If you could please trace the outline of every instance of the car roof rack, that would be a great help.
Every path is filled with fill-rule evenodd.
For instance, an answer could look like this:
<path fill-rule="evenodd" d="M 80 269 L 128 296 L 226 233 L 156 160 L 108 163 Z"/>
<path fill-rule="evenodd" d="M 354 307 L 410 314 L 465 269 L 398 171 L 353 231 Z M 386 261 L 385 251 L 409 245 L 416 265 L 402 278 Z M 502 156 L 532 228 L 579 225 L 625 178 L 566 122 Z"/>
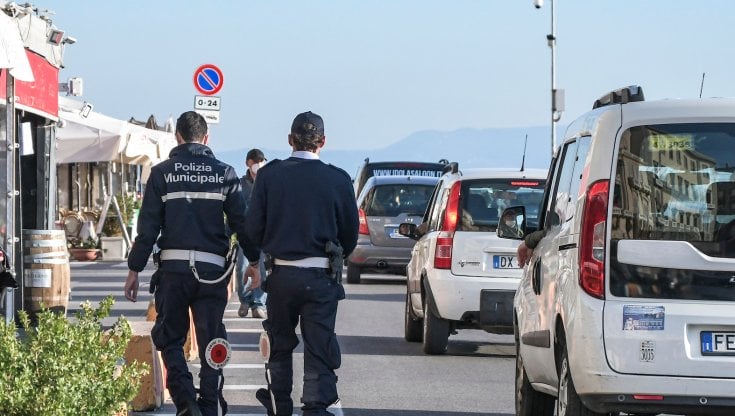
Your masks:
<path fill-rule="evenodd" d="M 615 104 L 625 104 L 631 102 L 636 102 L 645 101 L 643 91 L 641 87 L 636 85 L 633 85 L 621 88 L 610 92 L 597 99 L 593 104 L 593 109 Z"/>
<path fill-rule="evenodd" d="M 451 162 L 446 165 L 442 170 L 442 174 L 445 174 L 449 172 L 453 173 L 453 174 L 458 172 L 458 162 Z"/>

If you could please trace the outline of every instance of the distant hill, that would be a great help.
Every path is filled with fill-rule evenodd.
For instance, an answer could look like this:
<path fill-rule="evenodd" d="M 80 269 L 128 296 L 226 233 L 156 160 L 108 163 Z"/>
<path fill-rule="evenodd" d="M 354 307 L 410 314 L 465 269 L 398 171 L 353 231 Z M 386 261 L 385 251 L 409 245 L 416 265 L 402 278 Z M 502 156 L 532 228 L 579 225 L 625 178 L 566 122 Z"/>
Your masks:
<path fill-rule="evenodd" d="M 531 127 L 529 128 L 501 128 L 473 129 L 467 128 L 446 132 L 431 130 L 416 132 L 401 140 L 386 147 L 375 149 L 353 150 L 330 150 L 328 145 L 321 154 L 322 160 L 340 167 L 353 176 L 362 162 L 367 157 L 374 161 L 388 160 L 435 161 L 442 159 L 459 162 L 460 167 L 493 167 L 500 168 L 505 167 L 520 168 L 524 145 L 524 138 L 528 133 L 528 141 L 525 162 L 527 168 L 548 168 L 550 160 L 550 136 L 548 127 Z M 225 152 L 217 152 L 218 158 L 235 167 L 239 174 L 244 174 L 244 161 L 248 148 L 244 148 Z M 276 158 L 282 159 L 289 157 L 291 151 L 261 148 L 269 159 Z"/>

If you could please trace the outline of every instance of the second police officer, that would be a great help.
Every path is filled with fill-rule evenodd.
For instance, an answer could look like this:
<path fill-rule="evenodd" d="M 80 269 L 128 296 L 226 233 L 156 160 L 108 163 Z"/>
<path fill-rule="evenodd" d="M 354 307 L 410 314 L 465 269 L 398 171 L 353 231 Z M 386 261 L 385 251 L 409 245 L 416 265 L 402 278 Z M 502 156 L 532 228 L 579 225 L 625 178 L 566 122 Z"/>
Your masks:
<path fill-rule="evenodd" d="M 247 273 L 259 281 L 260 276 L 258 266 L 259 251 L 242 243 L 245 232 L 245 202 L 240 189 L 239 179 L 232 167 L 216 159 L 208 146 L 207 125 L 204 118 L 196 112 L 188 111 L 179 116 L 176 125 L 176 137 L 179 145 L 171 151 L 168 159 L 153 167 L 145 191 L 137 227 L 138 234 L 128 258 L 129 273 L 124 287 L 126 299 L 137 300 L 138 273 L 145 268 L 155 242 L 161 249 L 157 288 L 155 292 L 156 321 L 152 331 L 153 342 L 160 351 L 167 370 L 167 386 L 177 409 L 177 415 L 210 416 L 226 414 L 226 405 L 222 393 L 224 379 L 221 368 L 207 362 L 206 347 L 214 338 L 227 338 L 222 320 L 228 297 L 228 285 L 230 273 L 225 272 L 230 242 L 228 228 L 237 233 L 247 258 L 251 261 Z M 190 307 L 193 315 L 201 365 L 199 399 L 184 356 L 183 348 L 190 325 L 189 312 Z"/>
<path fill-rule="evenodd" d="M 247 239 L 273 259 L 272 271 L 265 282 L 268 294 L 267 318 L 263 323 L 270 345 L 270 355 L 266 373 L 268 388 L 256 391 L 256 397 L 266 408 L 269 415 L 291 415 L 293 411 L 292 390 L 293 380 L 293 351 L 299 342 L 294 329 L 299 323 L 304 344 L 304 373 L 302 403 L 303 416 L 331 415 L 326 408 L 338 400 L 335 370 L 340 367 L 341 356 L 336 336 L 334 332 L 338 301 L 346 295 L 337 275 L 341 272 L 341 260 L 355 249 L 358 232 L 358 214 L 352 183 L 347 172 L 319 160 L 319 153 L 325 142 L 323 119 L 310 111 L 296 115 L 287 139 L 293 150 L 290 159 L 272 161 L 260 169 L 252 193 L 246 218 Z M 342 252 L 334 256 L 332 248 L 341 246 Z M 340 264 L 330 269 L 330 258 Z"/>

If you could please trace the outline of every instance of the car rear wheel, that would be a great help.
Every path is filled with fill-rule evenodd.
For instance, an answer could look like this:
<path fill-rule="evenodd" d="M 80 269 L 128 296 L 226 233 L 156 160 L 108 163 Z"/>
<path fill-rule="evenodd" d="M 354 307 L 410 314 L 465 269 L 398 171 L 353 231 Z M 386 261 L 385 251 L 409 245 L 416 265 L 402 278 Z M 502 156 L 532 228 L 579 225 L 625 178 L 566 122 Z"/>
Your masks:
<path fill-rule="evenodd" d="M 591 410 L 584 406 L 576 391 L 572 378 L 570 370 L 568 354 L 564 340 L 559 346 L 562 354 L 559 367 L 559 376 L 557 408 L 557 416 L 605 416 L 610 415 L 607 413 L 599 413 Z"/>
<path fill-rule="evenodd" d="M 516 359 L 515 382 L 515 404 L 517 416 L 553 416 L 555 400 L 552 396 L 534 390 L 531 384 L 528 380 L 520 351 L 519 340 L 516 338 Z"/>
<path fill-rule="evenodd" d="M 355 284 L 359 284 L 361 280 L 361 271 L 360 267 L 352 263 L 348 263 L 347 272 L 347 283 Z"/>
<path fill-rule="evenodd" d="M 421 319 L 415 316 L 412 309 L 410 295 L 407 291 L 405 306 L 404 327 L 404 337 L 407 342 L 421 342 L 423 339 L 423 323 Z"/>
<path fill-rule="evenodd" d="M 443 354 L 447 351 L 449 332 L 449 321 L 436 316 L 435 312 L 436 308 L 433 298 L 427 294 L 424 306 L 423 335 L 423 353 L 431 355 Z"/>

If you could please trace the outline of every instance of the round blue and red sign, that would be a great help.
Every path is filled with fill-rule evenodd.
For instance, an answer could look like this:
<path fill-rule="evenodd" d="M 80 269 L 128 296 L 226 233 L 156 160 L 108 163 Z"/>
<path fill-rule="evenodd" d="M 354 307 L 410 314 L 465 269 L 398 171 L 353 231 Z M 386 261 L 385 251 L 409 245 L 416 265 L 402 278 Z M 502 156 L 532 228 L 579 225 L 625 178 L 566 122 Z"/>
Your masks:
<path fill-rule="evenodd" d="M 224 79 L 222 71 L 217 66 L 210 64 L 203 64 L 194 73 L 193 79 L 195 88 L 202 94 L 207 95 L 213 95 L 219 92 L 223 85 Z"/>

